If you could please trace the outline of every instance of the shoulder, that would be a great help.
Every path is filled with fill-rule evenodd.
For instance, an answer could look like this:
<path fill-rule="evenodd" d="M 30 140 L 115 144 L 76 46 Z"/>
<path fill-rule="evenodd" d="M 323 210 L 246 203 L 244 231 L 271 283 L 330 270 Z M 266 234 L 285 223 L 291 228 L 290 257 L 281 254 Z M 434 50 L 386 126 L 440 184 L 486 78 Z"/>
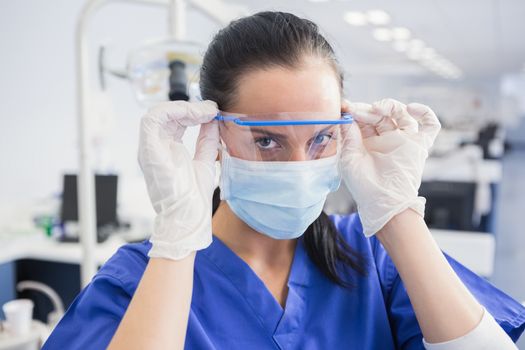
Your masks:
<path fill-rule="evenodd" d="M 119 281 L 122 287 L 131 294 L 133 294 L 143 274 L 149 260 L 148 253 L 151 247 L 151 243 L 147 240 L 137 243 L 132 243 L 126 244 L 117 250 L 113 256 L 101 267 L 94 279 L 100 279 L 107 278 Z"/>

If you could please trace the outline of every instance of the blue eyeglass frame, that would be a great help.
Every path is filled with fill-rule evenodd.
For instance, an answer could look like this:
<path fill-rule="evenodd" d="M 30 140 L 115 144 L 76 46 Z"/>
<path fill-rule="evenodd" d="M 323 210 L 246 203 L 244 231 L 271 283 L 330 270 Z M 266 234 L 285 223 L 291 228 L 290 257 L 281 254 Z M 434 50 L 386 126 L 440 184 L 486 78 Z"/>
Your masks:
<path fill-rule="evenodd" d="M 327 125 L 350 124 L 353 122 L 353 117 L 348 113 L 341 113 L 341 119 L 335 120 L 256 120 L 246 121 L 241 118 L 234 116 L 223 115 L 219 113 L 215 118 L 215 120 L 227 122 L 233 122 L 238 125 L 243 126 L 278 126 L 301 125 Z"/>

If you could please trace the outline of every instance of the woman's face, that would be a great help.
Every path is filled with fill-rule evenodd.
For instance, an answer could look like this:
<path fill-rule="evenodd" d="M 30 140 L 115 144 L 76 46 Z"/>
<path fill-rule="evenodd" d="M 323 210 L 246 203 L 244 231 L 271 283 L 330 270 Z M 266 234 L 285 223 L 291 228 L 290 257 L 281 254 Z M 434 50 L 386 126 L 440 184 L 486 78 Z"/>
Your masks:
<path fill-rule="evenodd" d="M 278 120 L 339 119 L 341 111 L 341 93 L 338 78 L 332 67 L 324 59 L 306 58 L 301 66 L 295 69 L 276 67 L 252 71 L 244 75 L 240 80 L 237 87 L 237 96 L 232 106 L 225 112 L 246 115 L 245 120 Z M 339 132 L 337 125 L 278 126 L 250 127 L 241 126 L 225 121 L 221 126 L 221 136 L 231 156 L 249 160 L 278 161 L 296 161 L 316 159 L 334 155 L 337 150 L 337 139 Z"/>

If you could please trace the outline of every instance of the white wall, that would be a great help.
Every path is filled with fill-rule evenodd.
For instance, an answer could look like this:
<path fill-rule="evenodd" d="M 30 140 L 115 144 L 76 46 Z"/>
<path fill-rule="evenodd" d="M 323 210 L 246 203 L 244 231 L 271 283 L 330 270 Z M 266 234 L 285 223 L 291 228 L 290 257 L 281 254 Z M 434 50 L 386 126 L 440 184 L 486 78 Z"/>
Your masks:
<path fill-rule="evenodd" d="M 84 1 L 80 0 L 22 0 L 0 2 L 0 157 L 2 168 L 0 175 L 0 209 L 11 209 L 61 192 L 62 173 L 70 171 L 75 172 L 77 168 L 76 96 L 74 37 L 77 17 Z M 124 212 L 143 211 L 148 215 L 152 213 L 136 158 L 138 135 L 138 124 L 143 111 L 135 101 L 130 88 L 126 82 L 110 77 L 108 94 L 113 106 L 112 120 L 105 141 L 108 155 L 105 170 L 114 170 L 121 175 L 119 201 L 130 208 L 124 208 Z M 164 37 L 166 32 L 166 11 L 159 7 L 152 8 L 134 5 L 112 4 L 104 8 L 91 24 L 90 39 L 93 54 L 91 58 L 95 63 L 97 47 L 102 43 L 116 43 L 113 57 L 121 58 L 121 65 L 125 65 L 124 52 L 148 39 Z M 206 18 L 191 11 L 188 17 L 188 38 L 206 45 L 218 27 Z M 92 86 L 97 86 L 97 70 L 93 70 Z M 100 105 L 94 105 L 91 109 L 100 110 Z"/>

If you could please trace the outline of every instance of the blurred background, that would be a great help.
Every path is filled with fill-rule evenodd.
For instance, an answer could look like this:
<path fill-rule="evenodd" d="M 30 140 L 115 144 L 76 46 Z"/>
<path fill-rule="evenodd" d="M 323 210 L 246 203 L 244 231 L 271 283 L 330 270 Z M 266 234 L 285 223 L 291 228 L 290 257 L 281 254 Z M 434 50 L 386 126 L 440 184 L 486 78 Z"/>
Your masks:
<path fill-rule="evenodd" d="M 0 348 L 33 342 L 47 332 L 93 272 L 122 244 L 147 238 L 154 216 L 136 158 L 139 120 L 147 107 L 168 97 L 198 99 L 197 73 L 199 58 L 216 32 L 234 18 L 264 10 L 288 11 L 316 22 L 333 45 L 345 71 L 345 94 L 350 100 L 370 103 L 386 97 L 429 105 L 439 116 L 443 129 L 429 158 L 420 193 L 427 197 L 426 220 L 441 248 L 518 300 L 525 301 L 525 232 L 520 220 L 525 213 L 525 46 L 525 2 L 518 0 L 402 0 L 398 1 L 376 0 L 207 0 L 167 1 L 0 0 L 0 161 L 0 304 L 16 298 L 30 298 L 34 303 L 34 332 L 15 338 L 0 334 Z M 344 187 L 327 201 L 326 212 L 347 213 L 356 209 Z M 97 175 L 86 194 L 79 192 L 87 173 Z M 191 128 L 183 140 L 192 151 L 197 130 Z M 81 245 L 78 237 L 83 228 L 92 233 Z"/>

